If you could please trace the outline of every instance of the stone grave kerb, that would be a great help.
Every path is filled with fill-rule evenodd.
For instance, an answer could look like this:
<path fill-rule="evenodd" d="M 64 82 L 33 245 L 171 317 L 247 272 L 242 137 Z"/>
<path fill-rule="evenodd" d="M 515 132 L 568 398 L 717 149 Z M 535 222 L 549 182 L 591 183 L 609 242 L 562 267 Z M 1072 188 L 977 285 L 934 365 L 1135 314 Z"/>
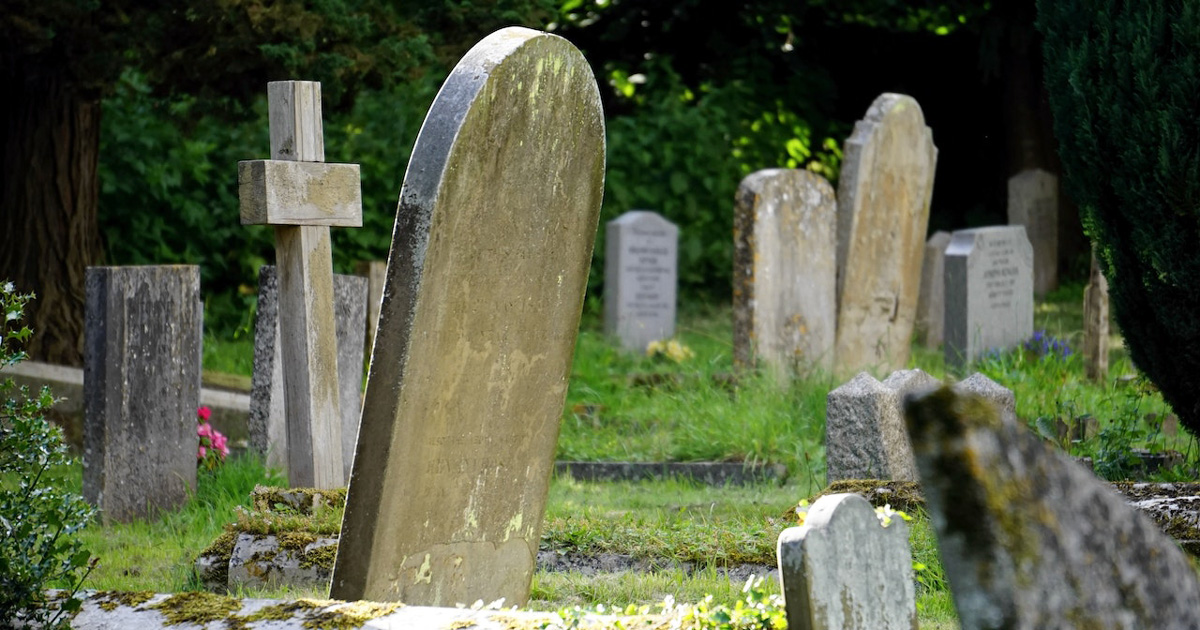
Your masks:
<path fill-rule="evenodd" d="M 268 83 L 271 160 L 239 161 L 238 176 L 242 225 L 274 225 L 279 287 L 279 309 L 287 428 L 289 485 L 328 488 L 344 485 L 335 321 L 330 226 L 362 227 L 362 207 L 358 164 L 325 164 L 319 82 L 284 81 Z"/>

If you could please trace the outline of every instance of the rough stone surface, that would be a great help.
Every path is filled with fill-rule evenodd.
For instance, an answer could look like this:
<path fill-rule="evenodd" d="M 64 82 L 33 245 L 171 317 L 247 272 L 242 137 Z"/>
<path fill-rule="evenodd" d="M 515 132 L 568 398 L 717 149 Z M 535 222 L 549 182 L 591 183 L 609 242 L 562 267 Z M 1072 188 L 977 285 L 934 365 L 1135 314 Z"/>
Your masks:
<path fill-rule="evenodd" d="M 902 395 L 911 390 L 936 384 L 938 380 L 918 369 L 896 371 L 881 383 L 865 371 L 828 394 L 826 416 L 827 483 L 845 479 L 881 479 L 903 481 L 916 481 L 916 473 L 901 414 Z"/>
<path fill-rule="evenodd" d="M 1149 520 L 1093 475 L 1016 424 L 1004 423 L 991 405 L 978 397 L 957 395 L 947 387 L 908 397 L 905 407 L 908 428 L 943 562 L 963 629 L 990 628 L 1038 629 L 1044 628 L 1194 629 L 1200 602 L 1200 584 L 1184 553 Z"/>
<path fill-rule="evenodd" d="M 677 282 L 678 228 L 660 215 L 649 211 L 630 211 L 606 224 L 605 279 L 605 332 L 618 340 L 623 348 L 642 352 L 652 342 L 673 337 L 675 328 Z"/>
<path fill-rule="evenodd" d="M 838 191 L 837 282 L 838 311 L 836 361 L 840 375 L 873 368 L 886 372 L 906 365 L 910 351 L 937 156 L 937 151 L 918 102 L 906 95 L 884 93 L 873 102 L 864 119 L 857 122 L 850 138 L 846 141 Z"/>
<path fill-rule="evenodd" d="M 1008 198 L 1007 209 L 1009 225 L 1022 225 L 1033 248 L 1033 285 L 1035 293 L 1042 295 L 1058 287 L 1058 178 L 1053 174 L 1040 169 L 1027 169 L 1008 179 Z"/>
<path fill-rule="evenodd" d="M 778 555 L 789 628 L 819 630 L 914 630 L 918 628 L 915 591 L 906 523 L 897 516 L 884 528 L 869 501 L 856 494 L 838 494 L 822 497 L 809 509 L 803 526 L 786 529 L 778 539 Z"/>
<path fill-rule="evenodd" d="M 988 351 L 1011 348 L 1030 338 L 1033 333 L 1033 252 L 1021 226 L 993 226 L 954 232 L 945 257 L 945 330 L 944 351 L 946 366 L 960 368 L 970 363 Z"/>
<path fill-rule="evenodd" d="M 760 362 L 776 373 L 781 383 L 816 368 L 826 371 L 832 370 L 836 325 L 836 204 L 834 190 L 823 177 L 802 169 L 767 169 L 743 178 L 737 194 L 734 221 L 734 276 L 733 280 L 734 360 L 738 366 L 753 366 Z"/>
<path fill-rule="evenodd" d="M 331 577 L 332 562 L 324 563 L 312 561 L 314 557 L 320 557 L 320 549 L 338 545 L 338 538 L 318 538 L 300 548 L 292 549 L 282 548 L 278 538 L 272 535 L 264 536 L 243 533 L 238 536 L 229 560 L 228 573 L 228 589 L 234 593 L 240 588 L 266 588 L 287 585 L 299 587 L 326 587 Z M 333 556 L 328 555 L 330 562 Z"/>
<path fill-rule="evenodd" d="M 920 289 L 918 298 L 915 331 L 918 343 L 931 348 L 936 348 L 944 341 L 944 308 L 945 300 L 944 263 L 945 251 L 951 239 L 951 233 L 937 230 L 926 242 L 922 267 Z"/>
<path fill-rule="evenodd" d="M 1108 371 L 1109 331 L 1109 306 L 1108 283 L 1100 268 L 1094 252 L 1091 258 L 1089 279 L 1084 295 L 1084 338 L 1082 352 L 1087 376 L 1094 381 L 1105 381 Z"/>
<path fill-rule="evenodd" d="M 604 122 L 598 87 L 587 60 L 563 38 L 522 28 L 503 28 L 469 50 L 444 83 L 419 133 L 401 192 L 387 276 L 331 595 L 346 599 L 400 600 L 410 604 L 452 604 L 504 598 L 511 604 L 523 604 L 528 596 L 600 208 L 604 171 Z"/>
<path fill-rule="evenodd" d="M 1002 421 L 1015 425 L 1018 420 L 1016 413 L 1015 395 L 1012 391 L 979 372 L 977 372 L 953 385 L 953 389 L 961 395 L 974 394 L 983 398 L 992 404 L 999 413 Z"/>
<path fill-rule="evenodd" d="M 756 465 L 732 462 L 589 462 L 561 461 L 556 463 L 556 474 L 570 474 L 574 479 L 592 481 L 600 480 L 615 481 L 686 478 L 696 482 L 714 486 L 731 485 L 743 485 L 768 481 L 782 482 L 787 476 L 787 468 L 783 465 Z"/>
<path fill-rule="evenodd" d="M 202 317 L 199 307 L 199 267 L 198 266 L 90 267 L 86 272 L 83 493 L 88 502 L 97 507 L 105 521 L 127 521 L 147 516 L 156 509 L 170 510 L 183 504 L 196 484 L 198 438 L 196 432 L 200 390 Z"/>
<path fill-rule="evenodd" d="M 378 323 L 380 306 L 386 281 L 386 261 L 362 261 L 356 264 L 356 274 L 367 278 L 368 284 L 367 333 L 367 338 L 364 355 L 369 362 Z"/>
<path fill-rule="evenodd" d="M 266 455 L 268 465 L 287 469 L 287 433 L 284 402 L 283 363 L 281 355 L 277 269 L 272 265 L 265 265 L 260 269 L 258 303 L 255 327 L 255 343 L 254 366 L 248 426 L 252 448 Z M 340 406 L 342 417 L 342 456 L 345 478 L 349 478 L 357 433 L 361 404 L 364 342 L 367 328 L 366 318 L 368 304 L 367 279 L 357 276 L 333 274 L 333 286 Z"/>

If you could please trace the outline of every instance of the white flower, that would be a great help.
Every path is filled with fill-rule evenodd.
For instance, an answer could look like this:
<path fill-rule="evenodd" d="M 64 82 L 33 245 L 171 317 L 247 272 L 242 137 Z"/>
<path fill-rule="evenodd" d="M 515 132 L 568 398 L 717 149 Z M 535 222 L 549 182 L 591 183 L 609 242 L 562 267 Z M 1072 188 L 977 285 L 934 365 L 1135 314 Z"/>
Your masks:
<path fill-rule="evenodd" d="M 2 292 L 6 294 L 12 293 L 14 290 L 14 286 L 12 282 L 6 282 L 2 287 Z"/>
<path fill-rule="evenodd" d="M 21 315 L 20 310 L 11 310 L 6 315 L 6 321 L 12 321 L 18 319 Z"/>

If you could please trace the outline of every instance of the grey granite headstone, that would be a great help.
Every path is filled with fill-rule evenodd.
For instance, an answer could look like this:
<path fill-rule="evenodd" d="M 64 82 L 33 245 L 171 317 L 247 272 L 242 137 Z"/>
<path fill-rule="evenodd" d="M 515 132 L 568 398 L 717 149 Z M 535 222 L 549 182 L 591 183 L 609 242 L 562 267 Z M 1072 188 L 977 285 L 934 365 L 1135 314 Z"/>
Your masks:
<path fill-rule="evenodd" d="M 260 269 L 257 313 L 256 317 L 254 366 L 248 426 L 252 448 L 265 455 L 268 466 L 287 469 L 287 434 L 284 405 L 283 374 L 278 313 L 277 271 L 273 265 L 265 265 Z M 367 307 L 367 279 L 357 276 L 333 274 L 334 307 L 339 383 L 340 408 L 342 415 L 342 457 L 345 479 L 349 479 L 356 440 L 361 403 Z"/>
<path fill-rule="evenodd" d="M 1028 169 L 1008 179 L 1008 193 L 1007 212 L 1009 225 L 1023 225 L 1033 249 L 1034 277 L 1034 290 L 1039 296 L 1058 288 L 1058 178 L 1053 174 L 1040 169 Z"/>
<path fill-rule="evenodd" d="M 1095 381 L 1104 381 L 1108 374 L 1109 328 L 1109 305 L 1108 284 L 1106 278 L 1099 268 L 1098 260 L 1093 252 L 1091 259 L 1089 279 L 1084 295 L 1084 336 L 1082 352 L 1087 377 Z"/>
<path fill-rule="evenodd" d="M 826 428 L 827 483 L 845 479 L 880 479 L 900 481 L 916 481 L 916 474 L 901 415 L 901 401 L 905 392 L 935 384 L 937 380 L 919 369 L 895 371 L 882 383 L 864 371 L 848 382 L 830 392 L 827 397 Z"/>
<path fill-rule="evenodd" d="M 777 552 L 789 630 L 914 630 L 918 627 L 912 557 L 909 545 L 907 524 L 899 517 L 892 517 L 885 528 L 868 500 L 856 494 L 833 494 L 818 499 L 809 510 L 802 526 L 786 529 L 779 535 Z"/>
<path fill-rule="evenodd" d="M 767 169 L 745 177 L 737 193 L 734 223 L 734 276 L 733 280 L 734 360 L 738 366 L 753 366 L 760 360 L 784 381 L 794 374 L 816 368 L 832 370 L 836 320 L 836 203 L 833 189 L 823 177 L 804 169 Z"/>
<path fill-rule="evenodd" d="M 908 364 L 937 157 L 937 150 L 918 103 L 909 96 L 887 93 L 877 97 L 846 143 L 838 190 L 837 281 L 838 312 L 836 358 L 838 374 L 850 374 L 864 369 L 893 370 Z"/>
<path fill-rule="evenodd" d="M 1018 345 L 1031 337 L 1033 332 L 1033 252 L 1021 226 L 994 226 L 956 231 L 946 251 L 945 270 L 945 334 L 944 353 L 947 366 L 960 367 L 967 365 L 989 350 L 1004 350 Z"/>
<path fill-rule="evenodd" d="M 1013 424 L 1017 422 L 1015 395 L 1012 391 L 979 372 L 977 372 L 953 385 L 954 391 L 961 395 L 974 394 L 988 401 L 999 412 L 1001 421 Z"/>
<path fill-rule="evenodd" d="M 942 344 L 944 336 L 944 308 L 945 300 L 944 261 L 945 251 L 951 239 L 951 233 L 937 230 L 926 242 L 922 267 L 920 289 L 918 299 L 915 326 L 915 334 L 918 342 L 927 347 L 936 348 Z"/>
<path fill-rule="evenodd" d="M 1200 583 L 1184 553 L 1150 521 L 1104 483 L 1063 453 L 1048 446 L 1017 423 L 1003 422 L 988 402 L 943 388 L 906 399 L 905 408 L 908 430 L 944 566 L 963 630 L 990 628 L 1080 628 L 1181 630 L 1195 628 L 1200 604 Z"/>
<path fill-rule="evenodd" d="M 652 342 L 673 337 L 675 328 L 677 282 L 678 228 L 657 213 L 639 210 L 627 212 L 606 224 L 604 305 L 605 309 L 605 332 L 619 341 L 621 347 L 641 352 Z"/>
<path fill-rule="evenodd" d="M 198 307 L 200 275 L 198 266 L 90 267 L 86 270 L 86 334 L 85 338 L 83 496 L 100 510 L 103 520 L 123 522 L 150 515 L 157 509 L 171 510 L 183 504 L 195 488 L 198 450 L 197 423 L 201 375 L 202 313 Z"/>
<path fill-rule="evenodd" d="M 339 599 L 399 600 L 411 605 L 467 604 L 504 598 L 510 604 L 522 604 L 528 598 L 600 208 L 605 162 L 604 120 L 598 87 L 586 58 L 562 37 L 516 27 L 497 31 L 472 48 L 450 74 L 431 107 L 412 153 L 401 193 L 338 554 L 330 594 Z"/>

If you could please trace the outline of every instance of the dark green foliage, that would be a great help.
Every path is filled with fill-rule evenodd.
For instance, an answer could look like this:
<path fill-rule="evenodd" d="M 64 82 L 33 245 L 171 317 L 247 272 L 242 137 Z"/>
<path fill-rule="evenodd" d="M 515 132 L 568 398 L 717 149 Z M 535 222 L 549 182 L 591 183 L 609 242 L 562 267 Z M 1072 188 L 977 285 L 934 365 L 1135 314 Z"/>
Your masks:
<path fill-rule="evenodd" d="M 79 496 L 62 490 L 52 477 L 55 469 L 67 463 L 68 457 L 58 428 L 47 421 L 44 415 L 54 401 L 47 387 L 34 397 L 23 387 L 14 395 L 14 383 L 9 379 L 0 384 L 0 628 L 14 627 L 21 622 L 33 622 L 51 628 L 67 627 L 67 613 L 78 609 L 79 601 L 70 597 L 60 610 L 47 610 L 44 589 L 58 584 L 77 589 L 85 575 L 79 575 L 89 566 L 91 557 L 75 534 L 91 520 L 94 511 Z M 17 328 L 25 303 L 33 296 L 17 294 L 11 283 L 0 281 L 0 368 L 14 364 L 24 357 L 18 348 L 31 334 L 27 327 Z"/>
<path fill-rule="evenodd" d="M 1156 0 L 1133 3 L 1102 0 L 1064 1 L 1039 0 L 1038 26 L 1044 36 L 1045 73 L 1067 188 L 1079 206 L 1086 231 L 1096 246 L 1110 286 L 1112 308 L 1133 361 L 1160 389 L 1191 433 L 1200 433 L 1200 267 L 1196 250 L 1200 229 L 1200 63 L 1200 5 L 1192 2 Z"/>

